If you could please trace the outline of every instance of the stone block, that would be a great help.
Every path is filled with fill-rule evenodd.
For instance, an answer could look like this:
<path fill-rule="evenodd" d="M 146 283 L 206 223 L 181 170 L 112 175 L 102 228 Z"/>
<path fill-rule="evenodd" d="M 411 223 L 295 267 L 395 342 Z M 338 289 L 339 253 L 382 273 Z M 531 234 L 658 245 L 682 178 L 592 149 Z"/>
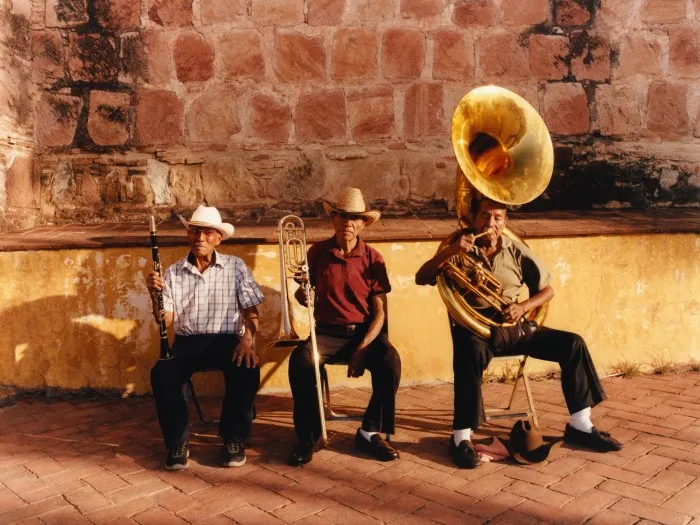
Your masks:
<path fill-rule="evenodd" d="M 170 191 L 176 205 L 183 206 L 193 207 L 204 202 L 204 196 L 201 165 L 190 165 L 176 164 L 171 167 L 169 176 L 170 180 Z"/>
<path fill-rule="evenodd" d="M 446 132 L 447 124 L 445 119 L 443 102 L 444 96 L 442 84 L 438 83 L 419 82 L 412 85 L 406 90 L 403 120 L 404 124 L 404 137 L 411 139 L 441 135 Z"/>
<path fill-rule="evenodd" d="M 222 35 L 218 43 L 219 59 L 221 70 L 218 76 L 225 80 L 256 79 L 262 79 L 265 74 L 265 59 L 263 53 L 263 42 L 261 34 L 257 30 L 251 29 L 233 30 Z"/>
<path fill-rule="evenodd" d="M 57 27 L 71 27 L 86 23 L 89 18 L 87 7 L 87 0 L 46 0 L 45 18 L 46 22 L 46 27 L 52 28 Z"/>
<path fill-rule="evenodd" d="M 75 175 L 72 164 L 69 160 L 60 160 L 52 174 L 50 190 L 51 200 L 54 204 L 62 205 L 74 203 L 79 189 L 77 184 Z"/>
<path fill-rule="evenodd" d="M 308 0 L 308 24 L 312 26 L 337 26 L 341 24 L 345 7 L 345 0 Z"/>
<path fill-rule="evenodd" d="M 571 26 L 582 26 L 588 24 L 592 15 L 582 0 L 555 0 L 555 21 L 557 25 L 568 27 Z"/>
<path fill-rule="evenodd" d="M 143 175 L 132 175 L 125 182 L 124 194 L 126 201 L 133 204 L 150 205 L 154 204 L 154 193 L 147 176 Z"/>
<path fill-rule="evenodd" d="M 590 126 L 589 110 L 586 94 L 581 84 L 577 83 L 550 83 L 545 85 L 544 104 L 544 118 L 549 131 L 554 134 L 570 135 L 588 133 Z"/>
<path fill-rule="evenodd" d="M 79 200 L 83 205 L 93 207 L 100 206 L 103 204 L 99 187 L 93 176 L 89 173 L 83 173 L 78 183 L 79 189 Z"/>
<path fill-rule="evenodd" d="M 168 86 L 172 78 L 173 68 L 169 44 L 169 34 L 162 31 L 146 31 L 139 34 L 126 36 L 122 39 L 121 52 L 122 73 L 119 77 L 120 81 L 131 83 L 144 81 L 152 85 Z"/>
<path fill-rule="evenodd" d="M 568 73 L 567 57 L 569 56 L 570 48 L 570 42 L 568 36 L 554 35 L 547 35 L 533 34 L 529 40 L 530 72 L 536 78 L 542 80 L 559 80 L 565 77 Z"/>
<path fill-rule="evenodd" d="M 351 91 L 348 95 L 348 109 L 351 134 L 353 138 L 358 139 L 389 137 L 395 134 L 395 122 L 393 90 L 391 86 L 379 86 Z"/>
<path fill-rule="evenodd" d="M 400 0 L 400 12 L 402 16 L 410 18 L 422 19 L 439 15 L 444 11 L 447 6 L 447 0 Z"/>
<path fill-rule="evenodd" d="M 508 78 L 513 79 L 529 77 L 530 72 L 528 50 L 519 40 L 518 35 L 512 33 L 487 34 L 478 41 L 478 53 L 484 80 Z"/>
<path fill-rule="evenodd" d="M 530 0 L 526 2 L 519 0 L 502 0 L 503 21 L 506 25 L 517 26 L 523 26 L 541 24 L 547 22 L 550 18 L 551 9 L 550 6 L 550 0 Z"/>
<path fill-rule="evenodd" d="M 51 83 L 64 78 L 65 72 L 65 47 L 61 34 L 57 31 L 35 31 L 32 36 L 32 77 L 33 81 L 40 84 L 47 83 Z"/>
<path fill-rule="evenodd" d="M 248 175 L 239 159 L 208 159 L 201 167 L 202 186 L 201 190 L 209 206 L 222 206 L 236 204 L 251 203 L 259 198 L 256 181 Z"/>
<path fill-rule="evenodd" d="M 401 167 L 402 180 L 410 180 L 410 197 L 411 202 L 422 205 L 437 201 L 448 202 L 453 202 L 455 189 L 454 170 L 437 169 L 435 158 L 415 155 L 406 157 L 402 160 Z"/>
<path fill-rule="evenodd" d="M 165 163 L 152 158 L 147 159 L 147 168 L 146 175 L 149 180 L 154 193 L 154 205 L 166 205 L 171 203 L 171 195 L 169 183 L 169 165 Z"/>
<path fill-rule="evenodd" d="M 348 82 L 358 81 L 375 77 L 378 69 L 377 58 L 378 45 L 376 31 L 371 28 L 358 27 L 354 28 L 341 28 L 336 31 L 333 38 L 333 43 L 331 69 L 331 75 L 333 79 Z"/>
<path fill-rule="evenodd" d="M 495 12 L 492 0 L 463 0 L 455 3 L 453 8 L 452 19 L 455 25 L 459 27 L 469 28 L 476 27 L 488 27 L 492 25 L 494 21 Z"/>
<path fill-rule="evenodd" d="M 643 0 L 640 10 L 640 17 L 643 22 L 653 24 L 660 24 L 682 22 L 686 17 L 686 0 Z"/>
<path fill-rule="evenodd" d="M 36 135 L 38 143 L 45 147 L 55 147 L 68 146 L 72 144 L 79 118 L 83 105 L 83 100 L 79 97 L 47 93 L 43 93 L 36 104 Z"/>
<path fill-rule="evenodd" d="M 669 69 L 671 74 L 684 78 L 700 78 L 700 27 L 694 26 L 684 26 L 669 29 Z"/>
<path fill-rule="evenodd" d="M 473 41 L 462 31 L 450 29 L 439 29 L 432 33 L 433 43 L 433 78 L 443 80 L 465 80 L 474 78 L 474 48 Z"/>
<path fill-rule="evenodd" d="M 621 76 L 625 77 L 640 74 L 653 75 L 657 76 L 661 75 L 662 59 L 664 52 L 664 43 L 659 36 L 652 33 L 640 32 L 636 32 L 625 35 L 620 41 L 619 46 L 619 63 L 618 70 Z"/>
<path fill-rule="evenodd" d="M 634 0 L 604 0 L 598 9 L 596 16 L 596 22 L 608 27 L 613 27 L 617 28 L 626 27 L 631 19 Z"/>
<path fill-rule="evenodd" d="M 280 81 L 287 82 L 322 80 L 325 78 L 325 71 L 326 55 L 322 36 L 309 36 L 293 31 L 281 31 L 276 34 L 274 49 L 273 67 L 277 77 Z"/>
<path fill-rule="evenodd" d="M 613 86 L 605 84 L 596 86 L 595 97 L 598 124 L 602 135 L 627 135 L 639 133 L 641 120 L 638 98 L 634 86 Z"/>
<path fill-rule="evenodd" d="M 420 77 L 425 61 L 426 42 L 424 33 L 418 28 L 390 28 L 384 32 L 382 40 L 382 71 L 385 78 L 400 80 L 416 79 Z"/>
<path fill-rule="evenodd" d="M 304 23 L 304 0 L 252 0 L 251 19 L 255 24 L 263 26 L 274 26 L 279 27 L 292 26 Z"/>
<path fill-rule="evenodd" d="M 353 0 L 347 2 L 346 6 L 345 23 L 351 25 L 371 24 L 374 25 L 380 22 L 391 20 L 393 17 L 393 0 Z"/>
<path fill-rule="evenodd" d="M 212 90 L 201 95 L 193 101 L 187 112 L 186 127 L 190 141 L 201 143 L 226 144 L 231 136 L 237 134 L 241 129 L 238 113 L 238 102 L 236 94 L 233 90 Z"/>
<path fill-rule="evenodd" d="M 342 88 L 310 92 L 300 95 L 295 112 L 295 128 L 297 141 L 301 142 L 338 139 L 346 138 L 346 102 Z"/>
<path fill-rule="evenodd" d="M 169 28 L 186 27 L 193 25 L 192 17 L 192 0 L 147 0 L 148 10 L 147 10 L 149 19 L 154 23 L 163 27 Z"/>
<path fill-rule="evenodd" d="M 175 42 L 173 52 L 173 56 L 177 77 L 180 82 L 190 82 L 205 81 L 209 79 L 213 76 L 214 68 L 214 47 L 202 36 L 194 31 L 190 33 L 180 33 Z"/>
<path fill-rule="evenodd" d="M 118 58 L 116 46 L 114 39 L 97 34 L 87 34 L 83 35 L 71 32 L 69 40 L 69 58 L 68 63 L 70 76 L 75 81 L 98 82 L 111 82 L 115 80 L 118 72 Z"/>
<path fill-rule="evenodd" d="M 664 138 L 685 135 L 690 131 L 690 123 L 687 106 L 688 89 L 686 85 L 663 82 L 652 82 L 649 87 L 647 98 L 647 130 Z"/>
<path fill-rule="evenodd" d="M 112 92 L 94 90 L 90 92 L 88 122 L 87 126 L 89 135 L 95 144 L 103 146 L 115 146 L 124 144 L 128 140 L 130 126 L 129 117 L 130 95 L 126 93 Z"/>
<path fill-rule="evenodd" d="M 574 33 L 571 38 L 571 67 L 572 73 L 577 80 L 591 80 L 602 81 L 607 80 L 610 76 L 611 69 L 610 60 L 610 47 L 607 41 L 600 36 L 587 34 L 585 31 Z"/>
<path fill-rule="evenodd" d="M 207 25 L 222 23 L 239 22 L 247 19 L 247 0 L 200 0 L 200 13 L 202 24 Z"/>
<path fill-rule="evenodd" d="M 407 201 L 409 194 L 409 185 L 407 180 L 402 180 L 398 158 L 392 155 L 384 154 L 380 155 L 373 155 L 363 158 L 350 159 L 341 161 L 325 161 L 325 184 L 323 190 L 323 195 L 337 195 L 341 188 L 349 186 L 362 188 L 363 195 L 369 206 L 376 206 L 376 202 L 393 203 L 397 201 Z"/>
<path fill-rule="evenodd" d="M 38 208 L 40 200 L 40 182 L 38 173 L 35 169 L 33 155 L 28 153 L 10 152 L 6 157 L 5 173 L 6 193 L 6 206 L 13 208 Z"/>
<path fill-rule="evenodd" d="M 140 2 L 135 2 L 132 0 L 94 0 L 95 17 L 99 25 L 106 29 L 117 31 L 132 31 L 137 29 L 140 25 Z"/>
<path fill-rule="evenodd" d="M 250 111 L 248 132 L 251 139 L 269 143 L 287 143 L 291 137 L 292 115 L 291 107 L 282 100 L 277 97 L 264 94 L 259 93 L 252 95 L 249 104 L 249 113 Z"/>
<path fill-rule="evenodd" d="M 700 110 L 698 110 L 698 111 L 695 122 L 693 135 L 696 137 L 700 137 Z"/>
<path fill-rule="evenodd" d="M 135 115 L 136 123 L 135 129 L 137 142 L 142 145 L 165 145 L 181 143 L 182 136 L 183 104 L 174 92 L 164 90 L 139 90 L 136 95 Z"/>

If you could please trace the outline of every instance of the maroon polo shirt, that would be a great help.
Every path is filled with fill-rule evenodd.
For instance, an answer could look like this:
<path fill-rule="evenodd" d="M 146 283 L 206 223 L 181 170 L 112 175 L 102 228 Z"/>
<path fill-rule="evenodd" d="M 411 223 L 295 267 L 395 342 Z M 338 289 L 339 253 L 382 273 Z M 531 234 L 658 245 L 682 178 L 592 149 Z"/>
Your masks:
<path fill-rule="evenodd" d="M 315 318 L 318 323 L 339 324 L 348 324 L 369 323 L 372 316 L 372 295 L 388 293 L 391 289 L 384 260 L 378 252 L 358 238 L 356 245 L 352 251 L 344 257 L 341 252 L 334 236 L 329 239 L 315 244 L 308 250 L 308 256 L 311 284 L 315 289 Z"/>

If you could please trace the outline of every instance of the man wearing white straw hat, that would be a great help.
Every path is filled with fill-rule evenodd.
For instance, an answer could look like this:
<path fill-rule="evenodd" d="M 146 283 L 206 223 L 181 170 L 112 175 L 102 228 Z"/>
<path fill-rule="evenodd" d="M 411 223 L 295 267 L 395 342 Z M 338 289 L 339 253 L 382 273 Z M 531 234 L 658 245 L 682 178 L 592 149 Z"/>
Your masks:
<path fill-rule="evenodd" d="M 255 413 L 254 401 L 260 382 L 258 359 L 252 346 L 258 323 L 257 305 L 263 301 L 263 295 L 245 263 L 238 257 L 219 253 L 215 247 L 232 236 L 235 227 L 223 222 L 217 208 L 198 206 L 189 222 L 181 218 L 186 228 L 190 250 L 187 256 L 170 266 L 162 279 L 155 271 L 148 274 L 147 285 L 153 299 L 154 316 L 161 321 L 154 292 L 162 290 L 166 324 L 174 326 L 175 336 L 171 359 L 159 360 L 151 371 L 151 381 L 160 425 L 168 452 L 165 469 L 180 470 L 188 467 L 188 410 L 182 395 L 182 385 L 197 371 L 205 369 L 222 369 L 225 381 L 225 394 L 221 412 L 219 432 L 224 442 L 222 465 L 227 466 L 241 466 L 247 461 L 243 442 L 249 438 Z"/>
<path fill-rule="evenodd" d="M 314 244 L 308 251 L 309 272 L 313 291 L 312 298 L 307 297 L 302 287 L 296 294 L 297 300 L 304 305 L 313 299 L 318 352 L 321 364 L 348 363 L 347 377 L 361 377 L 366 369 L 370 371 L 372 378 L 372 395 L 355 439 L 356 449 L 382 461 L 398 460 L 399 454 L 379 433 L 394 433 L 395 399 L 400 380 L 401 364 L 399 354 L 389 341 L 384 327 L 386 319 L 386 295 L 391 288 L 382 256 L 359 237 L 364 227 L 372 224 L 380 218 L 380 211 L 367 209 L 361 191 L 356 188 L 344 188 L 334 201 L 324 200 L 324 209 L 329 213 L 335 231 L 334 235 L 325 241 Z M 288 460 L 291 465 L 303 465 L 312 459 L 314 448 L 320 438 L 321 425 L 311 344 L 307 341 L 296 347 L 291 355 L 289 365 L 289 378 L 294 400 L 294 421 L 298 442 Z"/>

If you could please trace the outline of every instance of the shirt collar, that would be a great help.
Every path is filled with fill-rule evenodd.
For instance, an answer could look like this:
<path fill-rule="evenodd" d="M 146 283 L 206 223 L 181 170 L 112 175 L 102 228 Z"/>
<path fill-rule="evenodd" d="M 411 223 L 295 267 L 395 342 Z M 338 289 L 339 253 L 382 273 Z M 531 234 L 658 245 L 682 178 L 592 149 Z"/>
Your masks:
<path fill-rule="evenodd" d="M 225 266 L 225 259 L 219 256 L 218 252 L 215 249 L 212 255 L 212 264 L 210 264 L 209 268 L 216 266 L 223 267 Z M 185 267 L 194 272 L 195 269 L 199 273 L 195 263 L 195 258 L 194 254 L 190 251 L 186 259 Z"/>
<path fill-rule="evenodd" d="M 365 244 L 358 235 L 356 245 L 350 252 L 344 255 L 345 258 L 352 257 L 361 257 L 364 252 Z M 328 249 L 337 256 L 340 256 L 340 249 L 335 235 L 329 239 L 329 244 Z"/>

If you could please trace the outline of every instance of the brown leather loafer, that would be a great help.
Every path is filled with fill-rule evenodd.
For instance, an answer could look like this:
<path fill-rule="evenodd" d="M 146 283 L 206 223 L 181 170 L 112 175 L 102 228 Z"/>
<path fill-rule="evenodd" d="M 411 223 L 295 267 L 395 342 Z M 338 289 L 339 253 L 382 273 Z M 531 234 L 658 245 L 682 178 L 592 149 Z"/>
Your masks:
<path fill-rule="evenodd" d="M 383 439 L 378 433 L 373 435 L 369 441 L 363 437 L 358 428 L 355 439 L 355 446 L 356 450 L 366 453 L 370 455 L 377 460 L 386 462 L 399 459 L 399 452 Z"/>
<path fill-rule="evenodd" d="M 471 469 L 475 468 L 481 464 L 479 457 L 471 441 L 465 439 L 456 445 L 452 436 L 449 439 L 448 451 L 452 459 L 454 464 L 461 468 Z"/>
<path fill-rule="evenodd" d="M 299 442 L 292 451 L 287 461 L 289 465 L 294 466 L 301 466 L 311 461 L 313 456 L 313 444 L 306 442 Z"/>

